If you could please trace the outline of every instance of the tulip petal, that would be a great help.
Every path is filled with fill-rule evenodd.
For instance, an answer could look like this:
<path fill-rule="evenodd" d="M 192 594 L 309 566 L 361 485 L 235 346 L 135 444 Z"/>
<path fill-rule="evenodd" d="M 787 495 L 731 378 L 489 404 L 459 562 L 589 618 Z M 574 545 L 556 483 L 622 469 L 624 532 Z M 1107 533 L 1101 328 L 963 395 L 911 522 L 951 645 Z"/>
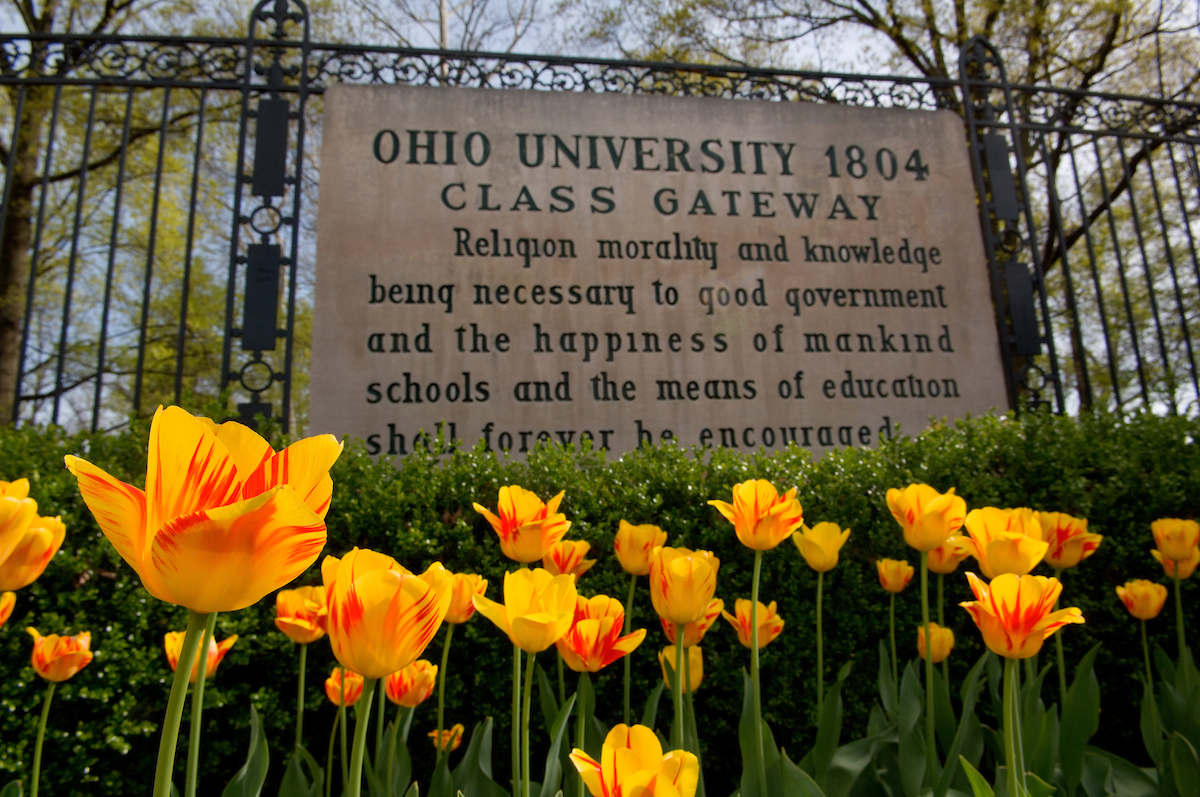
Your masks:
<path fill-rule="evenodd" d="M 212 430 L 215 435 L 225 446 L 234 462 L 240 480 L 244 482 L 275 454 L 270 444 L 253 430 L 241 423 L 234 421 L 230 421 L 219 425 L 213 424 Z M 206 418 L 197 420 L 209 420 Z"/>
<path fill-rule="evenodd" d="M 149 441 L 146 486 L 147 509 L 146 528 L 153 531 L 167 523 L 186 515 L 233 504 L 239 500 L 241 486 L 235 462 L 222 442 L 195 417 L 180 408 L 172 406 L 157 412 L 152 423 Z"/>
<path fill-rule="evenodd" d="M 507 610 L 505 606 L 482 595 L 474 595 L 473 601 L 477 611 L 493 623 L 512 640 L 512 636 L 509 627 Z"/>
<path fill-rule="evenodd" d="M 242 496 L 248 498 L 262 493 L 276 486 L 285 484 L 290 485 L 305 504 L 323 519 L 328 510 L 332 494 L 332 481 L 328 475 L 329 470 L 340 455 L 343 446 L 331 435 L 325 434 L 300 440 L 273 456 L 247 477 Z"/>
<path fill-rule="evenodd" d="M 174 596 L 174 601 L 200 613 L 239 610 L 255 603 L 267 594 L 294 579 L 315 561 L 326 540 L 325 524 L 288 488 L 281 487 L 240 503 L 184 515 L 164 525 L 155 536 L 151 548 L 152 568 Z"/>

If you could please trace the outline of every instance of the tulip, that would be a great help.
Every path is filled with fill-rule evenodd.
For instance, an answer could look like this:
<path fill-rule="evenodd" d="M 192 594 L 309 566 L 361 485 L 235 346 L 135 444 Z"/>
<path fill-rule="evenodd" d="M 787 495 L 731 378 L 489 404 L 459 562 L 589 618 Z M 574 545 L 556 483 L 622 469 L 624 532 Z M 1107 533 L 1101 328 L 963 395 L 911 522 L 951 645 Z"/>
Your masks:
<path fill-rule="evenodd" d="M 90 649 L 91 633 L 85 632 L 72 636 L 61 636 L 54 634 L 43 637 L 35 628 L 27 627 L 26 631 L 34 638 L 32 665 L 36 673 L 48 682 L 36 738 L 30 792 L 31 797 L 37 797 L 39 790 L 41 755 L 50 706 L 57 684 L 72 677 L 93 660 L 93 654 Z"/>
<path fill-rule="evenodd" d="M 1025 508 L 1009 510 L 990 507 L 971 511 L 967 516 L 966 527 L 970 536 L 954 538 L 960 546 L 976 559 L 980 570 L 990 580 L 1004 574 L 1026 575 L 1041 561 L 1050 545 L 1042 539 L 1042 525 L 1036 512 Z"/>
<path fill-rule="evenodd" d="M 308 586 L 290 590 L 281 590 L 276 597 L 276 617 L 275 621 L 276 627 L 297 644 L 306 645 L 318 640 L 325 635 L 324 627 L 327 613 L 326 604 L 326 592 L 324 587 Z"/>
<path fill-rule="evenodd" d="M 1156 618 L 1163 608 L 1167 595 L 1167 590 L 1163 585 L 1142 579 L 1127 581 L 1124 586 L 1116 586 L 1116 592 L 1131 615 L 1136 618 L 1143 621 Z"/>
<path fill-rule="evenodd" d="M 768 606 L 758 603 L 756 615 L 758 624 L 757 643 L 759 648 L 764 647 L 780 635 L 785 624 L 783 619 L 778 616 L 776 602 L 772 601 Z M 753 643 L 751 602 L 745 599 L 738 599 L 735 604 L 736 616 L 723 611 L 722 615 L 736 630 L 740 643 L 749 648 Z"/>
<path fill-rule="evenodd" d="M 954 636 L 951 629 L 943 627 L 936 623 L 930 623 L 931 636 L 933 640 L 932 657 L 934 663 L 941 663 L 947 658 L 953 648 Z M 926 647 L 925 626 L 918 626 L 918 650 L 921 658 L 926 658 Z"/>
<path fill-rule="evenodd" d="M 3 627 L 10 617 L 14 609 L 16 596 L 14 592 L 8 591 L 0 594 L 0 627 Z"/>
<path fill-rule="evenodd" d="M 823 659 L 823 578 L 825 573 L 837 565 L 839 552 L 850 534 L 850 529 L 842 530 L 836 523 L 822 522 L 812 528 L 802 525 L 800 532 L 793 535 L 792 539 L 809 566 L 818 573 L 816 614 L 817 636 L 817 699 L 818 711 L 823 704 L 823 678 L 824 674 Z"/>
<path fill-rule="evenodd" d="M 384 687 L 387 699 L 400 707 L 415 708 L 432 695 L 437 679 L 439 667 L 426 660 L 418 660 L 399 671 L 386 676 Z"/>
<path fill-rule="evenodd" d="M 36 517 L 26 526 L 24 534 L 16 543 L 7 559 L 0 561 L 0 590 L 19 590 L 34 582 L 44 571 L 50 561 L 60 548 L 65 536 L 65 527 L 59 515 L 55 517 Z"/>
<path fill-rule="evenodd" d="M 344 789 L 349 782 L 348 765 L 348 747 L 345 714 L 345 707 L 357 704 L 362 696 L 365 685 L 365 678 L 358 673 L 343 667 L 335 667 L 330 676 L 325 682 L 325 690 L 328 698 L 338 709 L 338 716 L 333 733 L 340 729 L 342 772 Z M 333 778 L 332 770 L 327 767 L 328 777 Z"/>
<path fill-rule="evenodd" d="M 1186 645 L 1180 580 L 1185 577 L 1183 574 L 1184 566 L 1180 563 L 1191 562 L 1200 543 L 1200 525 L 1196 521 L 1171 518 L 1155 520 L 1151 525 L 1160 563 L 1170 560 L 1178 564 L 1174 577 L 1175 583 L 1177 634 L 1180 658 Z"/>
<path fill-rule="evenodd" d="M 595 564 L 597 560 L 588 560 L 584 558 L 592 546 L 586 541 L 564 541 L 558 542 L 550 548 L 542 558 L 543 567 L 553 575 L 568 574 L 576 578 L 584 574 Z"/>
<path fill-rule="evenodd" d="M 623 633 L 627 635 L 631 632 L 631 627 L 635 593 L 638 577 L 649 574 L 651 556 L 655 548 L 662 547 L 667 542 L 667 534 L 657 526 L 649 524 L 633 525 L 621 519 L 614 541 L 614 550 L 623 569 L 630 574 L 630 580 L 626 604 L 627 612 Z M 624 661 L 623 706 L 623 721 L 627 726 L 631 720 L 631 659 L 627 656 Z"/>
<path fill-rule="evenodd" d="M 715 621 L 722 613 L 724 606 L 723 600 L 714 598 L 709 604 L 703 617 L 698 620 L 684 626 L 683 643 L 684 648 L 700 644 L 704 637 Z M 678 644 L 677 633 L 677 625 L 660 617 L 660 623 L 665 634 L 672 645 Z"/>
<path fill-rule="evenodd" d="M 214 676 L 218 666 L 230 649 L 238 639 L 238 635 L 233 635 L 218 643 L 210 637 L 205 670 L 206 676 L 210 678 Z M 164 649 L 172 671 L 176 670 L 179 662 L 186 632 L 168 632 L 164 637 Z M 195 660 L 189 678 L 189 683 L 196 683 L 200 661 Z"/>
<path fill-rule="evenodd" d="M 1055 512 L 1040 512 L 1038 516 L 1043 530 L 1042 538 L 1050 545 L 1044 559 L 1056 571 L 1075 567 L 1083 560 L 1089 557 L 1097 550 L 1103 539 L 1102 535 L 1088 532 L 1088 519 L 1073 518 L 1070 514 Z"/>
<path fill-rule="evenodd" d="M 563 659 L 572 670 L 578 672 L 596 672 L 636 649 L 645 638 L 646 632 L 644 628 L 625 636 L 621 635 L 625 618 L 624 608 L 619 601 L 604 595 L 599 595 L 592 598 L 577 597 L 573 623 L 567 633 L 555 643 Z"/>
<path fill-rule="evenodd" d="M 694 797 L 699 779 L 699 763 L 694 755 L 682 750 L 675 750 L 665 755 L 657 736 L 652 729 L 640 725 L 630 726 L 619 724 L 610 731 L 602 748 L 601 760 L 597 761 L 578 748 L 572 751 L 569 757 L 593 797 Z"/>
<path fill-rule="evenodd" d="M 752 480 L 736 485 L 733 489 L 733 504 L 717 500 L 708 501 L 729 521 L 734 524 L 736 534 L 742 543 L 753 550 L 760 551 L 773 549 L 790 536 L 802 525 L 803 512 L 794 487 L 781 497 L 775 487 L 767 480 Z"/>
<path fill-rule="evenodd" d="M 529 563 L 542 559 L 553 545 L 561 540 L 571 525 L 557 509 L 565 493 L 560 493 L 544 504 L 535 494 L 515 485 L 500 487 L 498 505 L 499 517 L 478 503 L 472 503 L 475 510 L 484 516 L 499 536 L 502 552 L 508 557 L 518 562 Z"/>
<path fill-rule="evenodd" d="M 684 625 L 701 619 L 705 614 L 715 591 L 716 577 L 720 563 L 717 557 L 706 551 L 694 551 L 684 548 L 659 547 L 654 550 L 651 559 L 650 577 L 652 600 L 656 613 L 661 617 L 679 625 Z"/>
<path fill-rule="evenodd" d="M 0 563 L 4 562 L 25 537 L 27 528 L 37 517 L 37 503 L 28 497 L 29 483 L 27 479 L 22 478 L 12 482 L 0 481 Z"/>
<path fill-rule="evenodd" d="M 686 677 L 681 683 L 681 690 L 685 693 L 691 693 L 699 688 L 702 683 L 704 675 L 702 649 L 699 645 L 684 649 L 685 656 L 681 657 L 675 645 L 669 645 L 664 647 L 657 655 L 662 668 L 664 683 L 669 690 L 674 688 L 674 676 L 677 659 L 683 658 L 683 665 Z"/>
<path fill-rule="evenodd" d="M 909 484 L 903 491 L 894 488 L 889 490 L 886 497 L 889 509 L 897 522 L 901 525 L 906 543 L 919 551 L 928 552 L 937 549 L 962 527 L 966 510 L 965 500 L 954 494 L 954 487 L 943 494 L 926 484 Z"/>
<path fill-rule="evenodd" d="M 1191 577 L 1200 563 L 1200 547 L 1192 549 L 1192 554 L 1187 560 L 1177 561 L 1162 556 L 1161 552 L 1156 549 L 1151 551 L 1151 555 L 1162 567 L 1167 577 L 1174 579 L 1178 568 L 1180 580 L 1185 580 Z"/>
<path fill-rule="evenodd" d="M 876 561 L 877 571 L 881 586 L 890 593 L 889 610 L 889 626 L 891 646 L 892 680 L 893 685 L 898 689 L 899 684 L 898 675 L 898 663 L 895 633 L 895 595 L 902 591 L 910 582 L 914 574 L 914 568 L 905 560 L 897 560 L 882 558 Z"/>
<path fill-rule="evenodd" d="M 452 728 L 442 731 L 429 731 L 428 735 L 440 754 L 444 752 L 451 752 L 458 749 L 461 744 L 464 732 L 464 726 L 460 723 L 456 723 Z"/>
<path fill-rule="evenodd" d="M 962 548 L 951 538 L 937 548 L 929 552 L 928 561 L 929 570 L 940 575 L 946 575 L 954 573 L 961 562 L 971 554 Z"/>
<path fill-rule="evenodd" d="M 485 595 L 488 581 L 477 574 L 454 573 L 449 575 L 451 599 L 445 619 L 445 631 L 441 662 L 438 672 L 438 690 L 437 729 L 439 733 L 444 729 L 445 683 L 448 672 L 448 656 L 455 625 L 467 622 L 475 613 L 474 595 Z"/>

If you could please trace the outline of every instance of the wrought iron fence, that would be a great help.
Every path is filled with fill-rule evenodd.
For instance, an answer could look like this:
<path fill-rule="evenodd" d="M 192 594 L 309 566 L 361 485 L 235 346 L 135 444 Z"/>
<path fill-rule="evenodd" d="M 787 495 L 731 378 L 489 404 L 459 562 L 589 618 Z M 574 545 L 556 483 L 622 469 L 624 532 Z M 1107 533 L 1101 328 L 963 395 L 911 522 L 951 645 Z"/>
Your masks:
<path fill-rule="evenodd" d="M 740 101 L 801 101 L 921 109 L 952 108 L 963 115 L 972 152 L 1012 407 L 1050 403 L 1057 412 L 1096 408 L 1196 413 L 1200 392 L 1194 348 L 1200 344 L 1194 309 L 1200 288 L 1194 219 L 1200 218 L 1199 105 L 1011 84 L 987 42 L 976 41 L 964 52 L 959 81 L 949 80 L 310 43 L 307 10 L 296 0 L 263 0 L 253 12 L 245 39 L 0 35 L 0 168 L 4 169 L 0 230 L 0 402 L 18 423 L 53 422 L 76 428 L 110 429 L 160 403 L 203 399 L 231 389 L 244 420 L 259 413 L 279 417 L 285 428 L 305 417 L 321 105 L 324 87 L 340 82 L 715 96 Z"/>

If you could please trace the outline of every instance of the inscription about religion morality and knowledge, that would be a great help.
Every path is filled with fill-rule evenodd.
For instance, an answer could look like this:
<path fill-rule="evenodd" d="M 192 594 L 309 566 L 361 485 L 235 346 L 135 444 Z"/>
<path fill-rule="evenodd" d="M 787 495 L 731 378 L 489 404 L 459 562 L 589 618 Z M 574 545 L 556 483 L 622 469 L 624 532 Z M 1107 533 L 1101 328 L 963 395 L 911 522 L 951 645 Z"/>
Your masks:
<path fill-rule="evenodd" d="M 361 437 L 372 454 L 403 456 L 441 432 L 445 439 L 524 455 L 540 441 L 593 444 L 617 452 L 660 440 L 751 450 L 797 444 L 819 453 L 835 446 L 871 446 L 901 430 L 915 434 L 933 417 L 960 417 L 1007 405 L 963 125 L 953 113 L 789 103 L 575 93 L 338 85 L 326 92 L 322 147 L 311 397 L 311 431 Z"/>

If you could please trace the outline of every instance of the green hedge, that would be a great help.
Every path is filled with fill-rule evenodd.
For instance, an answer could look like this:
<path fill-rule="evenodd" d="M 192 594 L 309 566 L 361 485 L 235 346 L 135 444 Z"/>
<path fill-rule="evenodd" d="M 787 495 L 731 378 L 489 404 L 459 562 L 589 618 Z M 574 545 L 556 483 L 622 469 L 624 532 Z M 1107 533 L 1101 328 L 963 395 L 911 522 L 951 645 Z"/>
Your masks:
<path fill-rule="evenodd" d="M 886 489 L 921 480 L 943 490 L 954 485 L 970 507 L 1025 506 L 1086 516 L 1106 539 L 1097 554 L 1065 577 L 1064 604 L 1081 606 L 1088 624 L 1063 631 L 1069 662 L 1097 642 L 1105 721 L 1097 744 L 1137 760 L 1142 758 L 1135 698 L 1141 658 L 1136 626 L 1115 596 L 1113 586 L 1133 577 L 1162 578 L 1151 556 L 1150 522 L 1159 517 L 1200 515 L 1200 429 L 1194 420 L 1148 416 L 1068 418 L 1030 414 L 1018 420 L 984 417 L 935 427 L 916 438 L 898 438 L 875 450 L 838 450 L 813 463 L 804 448 L 758 455 L 650 447 L 611 461 L 602 454 L 544 447 L 519 464 L 476 451 L 437 457 L 420 452 L 397 464 L 373 461 L 361 446 L 349 445 L 336 466 L 327 553 L 341 554 L 355 545 L 385 550 L 413 570 L 440 559 L 449 569 L 485 574 L 491 598 L 499 599 L 506 562 L 489 527 L 471 508 L 472 500 L 494 507 L 499 486 L 517 482 L 545 497 L 566 490 L 562 509 L 573 522 L 570 537 L 589 540 L 601 562 L 581 580 L 581 592 L 624 596 L 628 581 L 610 550 L 619 519 L 656 523 L 670 533 L 670 544 L 713 550 L 721 559 L 717 594 L 728 603 L 749 595 L 752 557 L 706 500 L 729 497 L 732 485 L 755 476 L 798 488 L 807 522 L 834 521 L 854 529 L 839 564 L 826 580 L 826 660 L 830 678 L 847 659 L 856 662 L 844 692 L 848 735 L 863 735 L 876 692 L 877 645 L 887 634 L 887 603 L 872 562 L 882 556 L 915 560 L 884 504 Z M 43 684 L 29 667 L 30 640 L 20 629 L 33 624 L 43 633 L 91 630 L 96 661 L 57 691 L 46 743 L 45 792 L 57 795 L 118 795 L 151 781 L 170 673 L 161 646 L 163 633 L 184 627 L 185 611 L 150 598 L 99 532 L 62 463 L 64 453 L 78 453 L 135 485 L 145 480 L 144 426 L 123 433 L 75 437 L 54 429 L 0 430 L 0 478 L 29 477 L 42 514 L 61 513 L 69 529 L 65 546 L 39 582 L 19 594 L 15 613 L 0 634 L 0 783 L 28 772 Z M 241 635 L 209 687 L 200 793 L 216 795 L 239 765 L 247 740 L 248 704 L 257 705 L 270 739 L 274 768 L 266 794 L 273 794 L 293 732 L 296 648 L 274 629 L 272 599 L 219 618 L 217 636 Z M 765 555 L 763 599 L 776 600 L 788 627 L 763 655 L 764 707 L 777 739 L 797 761 L 813 740 L 815 647 L 813 637 L 815 577 L 791 544 Z M 497 780 L 507 773 L 511 650 L 497 629 L 478 616 L 455 635 L 448 686 L 448 721 L 471 725 L 486 714 L 497 717 Z M 722 620 L 704 644 L 706 680 L 696 699 L 710 794 L 730 794 L 738 773 L 735 732 L 741 700 L 739 671 L 749 656 Z M 323 641 L 310 651 L 307 745 L 323 761 L 333 712 L 320 687 L 333 662 Z M 651 630 L 633 659 L 637 705 L 660 677 L 655 653 L 666 642 L 651 611 L 643 579 L 636 602 L 635 624 Z M 964 577 L 947 577 L 947 618 L 958 639 L 951 670 L 961 676 L 981 650 L 978 634 L 956 602 L 970 598 Z M 902 657 L 914 656 L 920 592 L 912 587 L 897 600 Z M 602 720 L 620 720 L 620 666 L 596 679 Z M 433 724 L 433 708 L 421 707 L 412 732 L 417 771 L 429 777 L 433 751 L 423 737 Z M 1152 640 L 1174 655 L 1172 601 L 1151 625 Z M 316 565 L 296 584 L 318 583 Z M 1197 611 L 1195 595 L 1184 594 L 1191 620 Z M 540 657 L 552 674 L 553 655 Z M 1046 700 L 1057 696 L 1052 676 Z M 664 702 L 659 723 L 670 718 Z"/>

